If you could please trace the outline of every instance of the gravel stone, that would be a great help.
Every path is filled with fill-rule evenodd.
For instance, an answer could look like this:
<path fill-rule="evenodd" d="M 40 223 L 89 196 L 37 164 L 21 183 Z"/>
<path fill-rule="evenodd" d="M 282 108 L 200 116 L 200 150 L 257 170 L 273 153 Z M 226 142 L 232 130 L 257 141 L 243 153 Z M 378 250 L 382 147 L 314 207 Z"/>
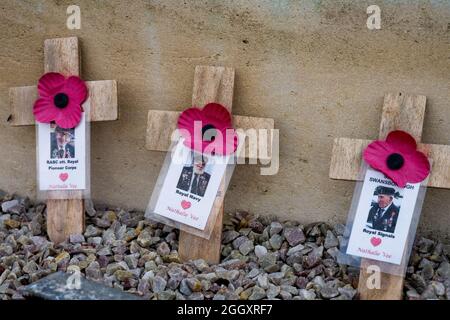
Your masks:
<path fill-rule="evenodd" d="M 66 241 L 56 246 L 49 240 L 45 232 L 45 204 L 33 205 L 27 198 L 17 199 L 5 194 L 0 201 L 2 209 L 0 213 L 0 300 L 24 299 L 17 288 L 32 283 L 53 272 L 64 271 L 77 266 L 86 277 L 100 283 L 136 294 L 146 299 L 169 300 L 259 300 L 263 299 L 304 300 L 324 299 L 335 300 L 346 300 L 355 299 L 359 269 L 338 264 L 336 260 L 344 240 L 345 225 L 330 226 L 325 223 L 313 223 L 304 228 L 296 222 L 290 221 L 284 222 L 268 217 L 257 218 L 246 212 L 241 212 L 231 215 L 224 228 L 220 263 L 216 265 L 200 259 L 182 263 L 178 250 L 178 231 L 171 227 L 145 219 L 143 212 L 133 212 L 120 209 L 113 210 L 105 206 L 91 207 L 86 217 L 86 230 L 83 235 L 73 235 Z M 418 237 L 414 245 L 405 280 L 405 299 L 448 299 L 450 294 L 450 246 L 428 238 Z"/>

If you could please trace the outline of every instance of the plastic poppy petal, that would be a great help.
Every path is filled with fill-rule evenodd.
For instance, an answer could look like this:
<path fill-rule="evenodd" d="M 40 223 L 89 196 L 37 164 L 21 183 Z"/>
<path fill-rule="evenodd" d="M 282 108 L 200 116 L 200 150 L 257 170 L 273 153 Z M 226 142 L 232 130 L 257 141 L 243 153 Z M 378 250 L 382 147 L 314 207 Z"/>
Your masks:
<path fill-rule="evenodd" d="M 364 150 L 363 155 L 364 160 L 371 166 L 375 169 L 383 172 L 384 173 L 387 168 L 386 161 L 387 156 L 391 153 L 391 150 L 386 142 L 382 141 L 376 141 L 371 143 L 370 143 L 368 147 Z"/>
<path fill-rule="evenodd" d="M 426 156 L 422 153 L 416 150 L 413 154 L 409 155 L 405 158 L 405 162 L 408 164 L 408 168 L 405 168 L 407 175 L 408 182 L 413 183 L 417 183 L 422 181 L 426 179 L 430 172 L 431 167 L 429 162 Z"/>
<path fill-rule="evenodd" d="M 65 116 L 64 117 L 60 117 L 55 121 L 61 128 L 68 129 L 74 128 L 77 126 L 81 119 L 81 115 L 82 114 L 73 112 L 74 113 L 69 114 L 65 114 Z"/>
<path fill-rule="evenodd" d="M 404 188 L 409 181 L 408 182 L 408 177 L 405 175 L 406 171 L 404 170 L 398 170 L 396 171 L 390 170 L 387 174 L 385 173 L 386 176 L 391 179 L 394 183 L 398 185 L 399 187 Z"/>
<path fill-rule="evenodd" d="M 195 121 L 202 121 L 202 113 L 200 109 L 196 108 L 190 108 L 183 111 L 178 119 L 177 127 L 180 129 L 184 129 L 189 131 L 193 131 Z"/>
<path fill-rule="evenodd" d="M 67 79 L 67 80 L 64 86 L 63 92 L 67 94 L 68 95 L 70 100 L 80 105 L 87 99 L 87 93 L 88 91 L 85 83 L 83 80 L 76 76 L 72 76 Z"/>
<path fill-rule="evenodd" d="M 42 76 L 39 80 L 38 85 L 38 90 L 39 96 L 43 98 L 45 97 L 52 98 L 55 94 L 59 92 L 63 89 L 65 81 L 65 77 L 61 74 L 52 72 L 51 73 L 47 73 Z"/>
<path fill-rule="evenodd" d="M 69 102 L 69 105 L 64 109 L 60 111 L 55 119 L 55 121 L 61 128 L 68 129 L 76 127 L 80 121 L 82 116 L 81 109 L 79 105 L 74 103 L 75 102 Z"/>
<path fill-rule="evenodd" d="M 33 109 L 33 113 L 35 117 L 36 121 L 43 123 L 48 123 L 55 120 L 55 116 L 56 117 L 58 112 L 57 108 L 54 107 L 52 102 L 47 98 L 39 98 L 34 104 Z"/>
<path fill-rule="evenodd" d="M 415 152 L 417 147 L 417 144 L 415 140 L 411 135 L 406 132 L 402 131 L 393 131 L 388 134 L 388 135 L 386 139 L 386 143 L 387 143 L 394 149 L 403 152 Z"/>
<path fill-rule="evenodd" d="M 182 112 L 178 120 L 177 126 L 180 131 L 181 135 L 185 140 L 184 145 L 194 150 L 194 137 L 195 133 L 194 130 L 194 126 L 196 121 L 201 121 L 202 117 L 201 110 L 196 108 L 189 108 Z M 201 151 L 201 146 L 199 150 L 196 151 Z"/>
<path fill-rule="evenodd" d="M 232 123 L 232 119 L 230 113 L 226 108 L 219 104 L 215 103 L 208 103 L 203 109 L 203 114 L 205 118 L 209 123 L 209 124 L 213 125 L 216 129 L 221 130 L 231 127 Z"/>

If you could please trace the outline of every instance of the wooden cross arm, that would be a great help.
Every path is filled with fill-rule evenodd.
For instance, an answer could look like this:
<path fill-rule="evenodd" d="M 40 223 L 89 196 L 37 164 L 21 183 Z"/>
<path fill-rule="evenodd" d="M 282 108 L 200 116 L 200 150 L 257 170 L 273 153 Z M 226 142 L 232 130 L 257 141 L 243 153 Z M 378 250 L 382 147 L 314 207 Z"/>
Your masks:
<path fill-rule="evenodd" d="M 373 141 L 369 140 L 342 138 L 338 138 L 334 140 L 329 176 L 331 179 L 346 180 L 363 180 L 359 176 L 362 160 L 362 156 L 363 150 Z M 450 146 L 445 145 L 427 144 L 419 144 L 417 149 L 428 155 L 432 160 L 432 168 L 428 182 L 428 187 L 441 188 L 450 189 Z"/>
<path fill-rule="evenodd" d="M 102 81 L 86 81 L 89 95 L 85 103 L 90 105 L 89 121 L 108 121 L 117 120 L 119 115 L 118 111 L 117 82 L 114 80 L 106 80 Z M 35 120 L 32 112 L 34 103 L 38 97 L 37 88 L 36 86 L 26 86 L 24 87 L 20 87 L 10 88 L 9 94 L 11 110 L 11 116 L 10 124 L 13 126 L 20 126 L 35 125 Z"/>
<path fill-rule="evenodd" d="M 148 121 L 146 137 L 146 147 L 148 150 L 159 151 L 168 151 L 171 144 L 171 135 L 176 130 L 177 122 L 180 112 L 170 111 L 166 111 L 150 110 L 148 114 Z M 274 127 L 274 120 L 270 118 L 262 118 L 242 116 L 233 116 L 233 121 L 235 129 L 241 129 L 245 132 L 250 129 L 254 129 L 257 131 L 261 129 L 264 129 L 268 131 L 267 140 L 268 152 L 258 155 L 258 143 L 249 143 L 250 138 L 246 139 L 245 144 L 245 148 L 242 148 L 239 157 L 244 156 L 249 159 L 253 159 L 270 160 L 273 138 L 272 134 Z"/>

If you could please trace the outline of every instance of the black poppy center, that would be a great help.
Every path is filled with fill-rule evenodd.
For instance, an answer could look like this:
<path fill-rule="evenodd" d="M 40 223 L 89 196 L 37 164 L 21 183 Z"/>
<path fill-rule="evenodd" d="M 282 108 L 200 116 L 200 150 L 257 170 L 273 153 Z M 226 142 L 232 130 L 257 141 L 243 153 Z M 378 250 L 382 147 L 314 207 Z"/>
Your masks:
<path fill-rule="evenodd" d="M 392 153 L 394 154 L 389 155 L 387 159 L 387 165 L 389 169 L 394 170 L 398 170 L 403 167 L 404 163 L 404 159 L 403 156 L 397 153 Z"/>
<path fill-rule="evenodd" d="M 56 107 L 61 108 L 61 109 L 66 107 L 68 105 L 69 101 L 69 97 L 64 93 L 59 93 L 54 96 L 54 103 Z"/>
<path fill-rule="evenodd" d="M 215 138 L 217 134 L 216 128 L 212 125 L 210 124 L 208 124 L 202 127 L 202 136 L 204 141 L 214 141 Z"/>

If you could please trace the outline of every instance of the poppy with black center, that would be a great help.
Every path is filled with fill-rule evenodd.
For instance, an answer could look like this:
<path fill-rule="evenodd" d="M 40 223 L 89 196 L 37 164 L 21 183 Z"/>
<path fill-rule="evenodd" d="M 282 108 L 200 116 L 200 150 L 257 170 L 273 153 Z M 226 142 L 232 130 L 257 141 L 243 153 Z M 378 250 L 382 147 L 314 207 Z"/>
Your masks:
<path fill-rule="evenodd" d="M 69 103 L 69 98 L 67 94 L 63 93 L 59 93 L 55 95 L 54 99 L 54 103 L 56 107 L 62 109 L 66 107 Z"/>
<path fill-rule="evenodd" d="M 202 139 L 205 141 L 214 141 L 217 134 L 217 130 L 216 129 L 213 125 L 209 124 L 208 124 L 202 127 Z"/>
<path fill-rule="evenodd" d="M 386 163 L 389 169 L 394 170 L 398 170 L 402 168 L 404 164 L 404 159 L 402 155 L 397 153 L 393 153 L 389 155 L 386 161 Z"/>
<path fill-rule="evenodd" d="M 397 130 L 389 133 L 384 141 L 380 140 L 372 142 L 364 149 L 363 158 L 372 168 L 381 172 L 387 177 L 400 187 L 403 188 L 409 183 L 419 183 L 426 179 L 430 172 L 430 164 L 426 155 L 417 149 L 417 143 L 413 137 L 406 132 Z"/>

